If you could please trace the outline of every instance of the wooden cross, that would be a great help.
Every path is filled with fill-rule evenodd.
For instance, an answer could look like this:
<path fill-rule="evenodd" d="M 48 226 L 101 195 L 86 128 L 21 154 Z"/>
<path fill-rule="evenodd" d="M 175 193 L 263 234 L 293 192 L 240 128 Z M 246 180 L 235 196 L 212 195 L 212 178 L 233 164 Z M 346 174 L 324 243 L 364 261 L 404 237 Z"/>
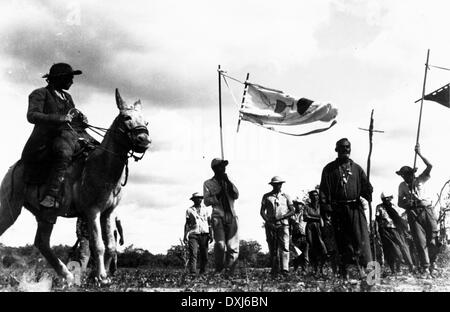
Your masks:
<path fill-rule="evenodd" d="M 384 133 L 384 131 L 380 130 L 374 130 L 374 118 L 373 120 L 374 109 L 372 109 L 370 120 L 370 122 L 369 129 L 359 128 L 361 130 L 370 132 L 369 133 L 369 153 L 367 163 L 367 178 L 370 184 L 370 181 L 371 158 L 373 146 L 373 140 L 372 140 L 374 131 L 375 132 L 380 133 Z M 370 231 L 373 235 L 374 231 L 372 223 L 372 208 L 371 201 L 369 201 L 369 213 Z M 376 261 L 376 248 L 375 241 L 374 239 L 373 250 L 373 260 Z"/>

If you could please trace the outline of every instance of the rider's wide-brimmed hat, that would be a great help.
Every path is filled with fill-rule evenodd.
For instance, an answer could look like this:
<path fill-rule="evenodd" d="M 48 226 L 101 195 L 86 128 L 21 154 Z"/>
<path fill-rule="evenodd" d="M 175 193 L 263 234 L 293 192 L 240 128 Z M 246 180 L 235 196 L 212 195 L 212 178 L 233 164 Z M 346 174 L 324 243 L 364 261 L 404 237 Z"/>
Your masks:
<path fill-rule="evenodd" d="M 65 63 L 57 63 L 52 65 L 48 73 L 42 76 L 42 78 L 57 77 L 71 75 L 78 75 L 82 74 L 82 70 L 73 70 L 71 66 L 69 64 Z"/>

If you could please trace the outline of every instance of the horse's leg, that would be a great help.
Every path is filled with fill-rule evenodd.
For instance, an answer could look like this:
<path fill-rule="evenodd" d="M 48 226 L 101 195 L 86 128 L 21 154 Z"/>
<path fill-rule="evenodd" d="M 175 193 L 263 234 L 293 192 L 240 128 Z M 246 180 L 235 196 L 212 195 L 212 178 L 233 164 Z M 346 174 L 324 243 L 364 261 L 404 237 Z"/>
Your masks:
<path fill-rule="evenodd" d="M 96 212 L 88 216 L 89 229 L 91 233 L 91 243 L 94 248 L 97 273 L 96 277 L 101 281 L 99 282 L 106 281 L 107 275 L 105 268 L 104 261 L 104 255 L 105 249 L 102 237 L 100 219 L 100 212 L 98 209 Z"/>
<path fill-rule="evenodd" d="M 116 252 L 116 246 L 115 239 L 113 233 L 113 227 L 112 222 L 111 213 L 107 213 L 103 215 L 102 214 L 100 221 L 101 221 L 102 233 L 105 245 L 105 268 L 109 273 L 110 271 L 111 263 L 113 260 L 115 256 Z"/>
<path fill-rule="evenodd" d="M 50 264 L 54 268 L 58 275 L 64 277 L 70 283 L 72 282 L 74 277 L 72 273 L 68 270 L 66 266 L 53 252 L 50 246 L 50 238 L 53 228 L 53 224 L 46 222 L 38 221 L 38 226 L 35 239 L 34 244 Z"/>

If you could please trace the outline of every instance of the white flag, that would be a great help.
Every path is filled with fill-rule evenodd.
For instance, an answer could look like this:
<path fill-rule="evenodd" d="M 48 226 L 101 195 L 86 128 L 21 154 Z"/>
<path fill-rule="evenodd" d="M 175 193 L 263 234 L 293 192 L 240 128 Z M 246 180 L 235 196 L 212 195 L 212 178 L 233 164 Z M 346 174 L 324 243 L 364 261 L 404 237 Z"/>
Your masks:
<path fill-rule="evenodd" d="M 242 119 L 248 121 L 262 125 L 278 125 L 282 126 L 297 125 L 302 125 L 318 121 L 327 122 L 334 121 L 338 113 L 337 109 L 329 103 L 318 102 L 303 98 L 297 99 L 285 94 L 281 91 L 272 89 L 249 83 L 245 100 L 240 111 Z"/>

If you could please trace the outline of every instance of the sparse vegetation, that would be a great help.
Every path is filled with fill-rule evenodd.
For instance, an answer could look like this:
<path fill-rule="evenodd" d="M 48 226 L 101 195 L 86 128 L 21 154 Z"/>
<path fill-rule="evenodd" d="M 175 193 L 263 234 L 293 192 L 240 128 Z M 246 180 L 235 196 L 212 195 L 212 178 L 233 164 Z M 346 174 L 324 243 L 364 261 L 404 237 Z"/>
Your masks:
<path fill-rule="evenodd" d="M 268 261 L 267 255 L 261 252 L 261 246 L 255 241 L 242 241 L 240 248 L 241 253 L 238 267 L 233 278 L 227 279 L 220 275 L 214 274 L 213 270 L 212 251 L 210 255 L 210 264 L 208 273 L 204 275 L 195 277 L 187 273 L 184 267 L 184 253 L 183 244 L 172 246 L 165 255 L 159 254 L 153 255 L 149 251 L 129 246 L 119 256 L 119 269 L 108 287 L 97 287 L 93 281 L 88 278 L 89 274 L 83 275 L 81 286 L 76 286 L 67 287 L 56 275 L 36 249 L 30 245 L 23 247 L 7 247 L 0 244 L 0 291 L 118 291 L 122 292 L 135 291 L 237 291 L 329 292 L 380 291 L 386 292 L 403 291 L 450 291 L 450 248 L 444 248 L 437 261 L 439 272 L 434 278 L 422 278 L 409 274 L 405 271 L 396 276 L 388 276 L 383 269 L 381 282 L 369 288 L 365 282 L 359 281 L 355 270 L 350 269 L 350 279 L 345 282 L 333 276 L 329 268 L 325 269 L 326 276 L 316 277 L 311 272 L 303 273 L 299 271 L 293 272 L 287 277 L 272 278 L 267 267 Z M 62 259 L 67 260 L 70 246 L 55 246 L 54 249 Z"/>

